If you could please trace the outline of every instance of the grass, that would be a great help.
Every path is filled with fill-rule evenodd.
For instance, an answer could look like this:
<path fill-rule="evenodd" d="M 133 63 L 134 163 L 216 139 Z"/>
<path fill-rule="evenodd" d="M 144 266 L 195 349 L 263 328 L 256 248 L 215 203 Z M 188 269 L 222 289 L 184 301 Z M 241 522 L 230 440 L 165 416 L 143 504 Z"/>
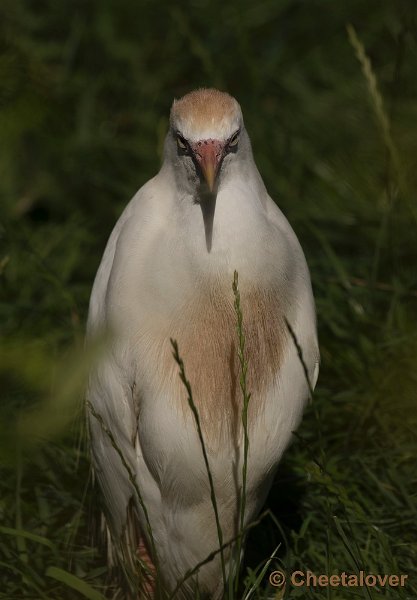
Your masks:
<path fill-rule="evenodd" d="M 248 532 L 241 597 L 251 592 L 253 598 L 389 598 L 414 599 L 417 595 L 416 401 L 417 311 L 415 192 L 417 188 L 415 74 L 417 66 L 416 6 L 410 1 L 392 2 L 304 3 L 293 0 L 229 3 L 200 1 L 176 7 L 163 0 L 159 4 L 122 2 L 61 3 L 59 9 L 46 0 L 34 4 L 5 0 L 0 7 L 0 175 L 0 311 L 2 334 L 0 346 L 0 443 L 2 466 L 0 505 L 0 597 L 8 600 L 48 598 L 98 598 L 110 595 L 104 555 L 93 543 L 93 531 L 99 527 L 97 503 L 90 484 L 81 403 L 87 365 L 80 357 L 90 288 L 106 240 L 126 201 L 158 168 L 171 98 L 201 84 L 224 86 L 240 100 L 260 171 L 270 192 L 289 219 L 303 245 L 311 272 L 317 306 L 322 365 L 318 386 L 293 443 L 282 461 L 261 522 Z M 407 573 L 405 588 L 295 588 L 275 589 L 267 582 L 270 570 L 308 570 L 318 573 Z"/>
<path fill-rule="evenodd" d="M 191 386 L 189 381 L 186 376 L 185 367 L 179 353 L 178 345 L 175 340 L 171 340 L 173 351 L 173 356 L 178 365 L 180 377 L 187 391 L 187 398 L 189 406 L 194 418 L 202 451 L 205 466 L 207 473 L 210 489 L 210 497 L 213 508 L 218 538 L 223 582 L 224 588 L 226 589 L 227 582 L 226 565 L 224 556 L 223 541 L 223 535 L 219 517 L 219 513 L 215 491 L 213 478 L 209 464 L 208 456 L 202 431 L 199 414 L 196 406 L 194 402 Z"/>
<path fill-rule="evenodd" d="M 239 537 L 236 549 L 236 572 L 235 577 L 231 576 L 230 581 L 235 580 L 233 589 L 229 589 L 229 597 L 233 597 L 233 593 L 237 594 L 239 587 L 239 579 L 241 563 L 241 553 L 243 549 L 244 541 L 245 512 L 246 506 L 247 469 L 249 446 L 248 423 L 248 410 L 251 393 L 247 390 L 247 381 L 248 357 L 245 348 L 245 333 L 243 319 L 243 315 L 240 302 L 240 295 L 238 277 L 237 271 L 235 271 L 232 287 L 234 295 L 234 306 L 237 320 L 238 356 L 240 368 L 240 375 L 239 380 L 242 393 L 242 407 L 241 416 L 243 431 L 243 451 L 242 474 L 242 485 L 240 493 L 239 512 L 239 532 L 241 537 Z"/>

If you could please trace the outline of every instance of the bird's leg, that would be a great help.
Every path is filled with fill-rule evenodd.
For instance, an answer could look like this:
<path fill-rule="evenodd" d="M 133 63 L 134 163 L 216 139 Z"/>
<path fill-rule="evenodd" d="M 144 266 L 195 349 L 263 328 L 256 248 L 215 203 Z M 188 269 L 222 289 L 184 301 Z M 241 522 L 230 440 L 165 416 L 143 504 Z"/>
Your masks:
<path fill-rule="evenodd" d="M 137 600 L 147 600 L 155 598 L 156 576 L 156 569 L 145 543 L 143 538 L 141 536 L 137 550 L 137 554 L 140 561 L 142 563 L 146 566 L 146 570 L 142 568 L 142 590 Z"/>

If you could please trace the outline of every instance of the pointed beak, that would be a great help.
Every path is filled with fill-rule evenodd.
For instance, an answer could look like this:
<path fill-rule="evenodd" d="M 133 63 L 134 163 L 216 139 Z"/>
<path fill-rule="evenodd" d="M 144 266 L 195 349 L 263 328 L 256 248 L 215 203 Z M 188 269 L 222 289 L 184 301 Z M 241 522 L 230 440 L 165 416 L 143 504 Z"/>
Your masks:
<path fill-rule="evenodd" d="M 217 140 L 213 140 L 209 139 L 200 141 L 194 144 L 193 149 L 195 157 L 210 191 L 213 192 L 220 167 L 224 154 L 224 144 Z"/>

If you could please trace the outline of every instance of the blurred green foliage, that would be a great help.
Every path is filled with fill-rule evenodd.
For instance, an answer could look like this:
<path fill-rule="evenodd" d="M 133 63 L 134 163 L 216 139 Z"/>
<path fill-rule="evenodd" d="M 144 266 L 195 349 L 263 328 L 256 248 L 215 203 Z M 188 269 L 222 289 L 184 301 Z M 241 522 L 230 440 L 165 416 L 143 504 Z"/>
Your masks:
<path fill-rule="evenodd" d="M 287 0 L 235 1 L 195 0 L 182 3 L 122 0 L 61 0 L 2 0 L 0 6 L 0 378 L 1 400 L 0 445 L 4 466 L 0 484 L 0 598 L 98 597 L 85 583 L 104 591 L 104 557 L 93 547 L 88 524 L 97 511 L 89 508 L 88 464 L 79 409 L 86 367 L 81 352 L 90 289 L 108 234 L 130 196 L 158 170 L 171 100 L 198 86 L 217 86 L 235 95 L 241 103 L 257 163 L 269 190 L 296 230 L 310 265 L 317 303 L 323 369 L 314 401 L 281 468 L 268 502 L 281 527 L 258 526 L 248 546 L 248 565 L 254 567 L 281 541 L 280 562 L 288 570 L 303 566 L 319 573 L 363 568 L 371 573 L 408 572 L 408 586 L 387 591 L 386 597 L 413 598 L 417 596 L 416 496 L 417 282 L 416 204 L 417 174 L 417 6 L 414 0 L 350 0 L 346 2 Z M 291 590 L 291 597 L 323 598 L 323 590 Z M 377 590 L 356 590 L 355 597 L 374 598 Z M 349 597 L 332 589 L 329 598 Z M 267 580 L 257 597 L 266 597 Z"/>

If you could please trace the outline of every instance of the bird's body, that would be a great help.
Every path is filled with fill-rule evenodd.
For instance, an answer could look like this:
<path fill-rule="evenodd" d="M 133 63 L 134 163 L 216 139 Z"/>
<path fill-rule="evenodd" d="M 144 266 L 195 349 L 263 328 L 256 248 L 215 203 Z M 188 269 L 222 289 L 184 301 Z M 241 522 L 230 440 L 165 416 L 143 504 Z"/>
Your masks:
<path fill-rule="evenodd" d="M 90 380 L 88 399 L 100 419 L 90 417 L 93 464 L 104 496 L 106 517 L 115 547 L 123 540 L 143 538 L 149 547 L 150 542 L 146 517 L 113 442 L 121 449 L 136 479 L 148 513 L 164 587 L 172 592 L 178 579 L 218 547 L 218 538 L 206 469 L 194 419 L 172 353 L 170 338 L 176 339 L 199 414 L 213 478 L 224 541 L 238 533 L 238 511 L 243 455 L 242 402 L 239 382 L 238 343 L 232 286 L 234 270 L 238 271 L 248 364 L 248 388 L 251 393 L 248 416 L 249 448 L 245 523 L 255 516 L 262 505 L 283 452 L 299 422 L 308 394 L 308 385 L 293 339 L 289 336 L 285 320 L 289 322 L 302 349 L 311 380 L 316 380 L 318 359 L 314 306 L 308 270 L 300 245 L 290 225 L 268 195 L 253 160 L 250 145 L 236 100 L 215 90 L 201 90 L 188 95 L 173 106 L 163 165 L 158 175 L 142 187 L 123 212 L 109 240 L 94 285 L 90 305 L 88 332 L 90 337 L 107 328 L 113 332 L 112 342 Z M 202 598 L 220 598 L 223 588 L 219 556 L 199 570 L 198 581 Z M 188 580 L 175 597 L 188 599 L 196 580 Z M 113 440 L 104 432 L 103 423 L 112 432 Z M 233 136 L 238 132 L 238 147 Z"/>

